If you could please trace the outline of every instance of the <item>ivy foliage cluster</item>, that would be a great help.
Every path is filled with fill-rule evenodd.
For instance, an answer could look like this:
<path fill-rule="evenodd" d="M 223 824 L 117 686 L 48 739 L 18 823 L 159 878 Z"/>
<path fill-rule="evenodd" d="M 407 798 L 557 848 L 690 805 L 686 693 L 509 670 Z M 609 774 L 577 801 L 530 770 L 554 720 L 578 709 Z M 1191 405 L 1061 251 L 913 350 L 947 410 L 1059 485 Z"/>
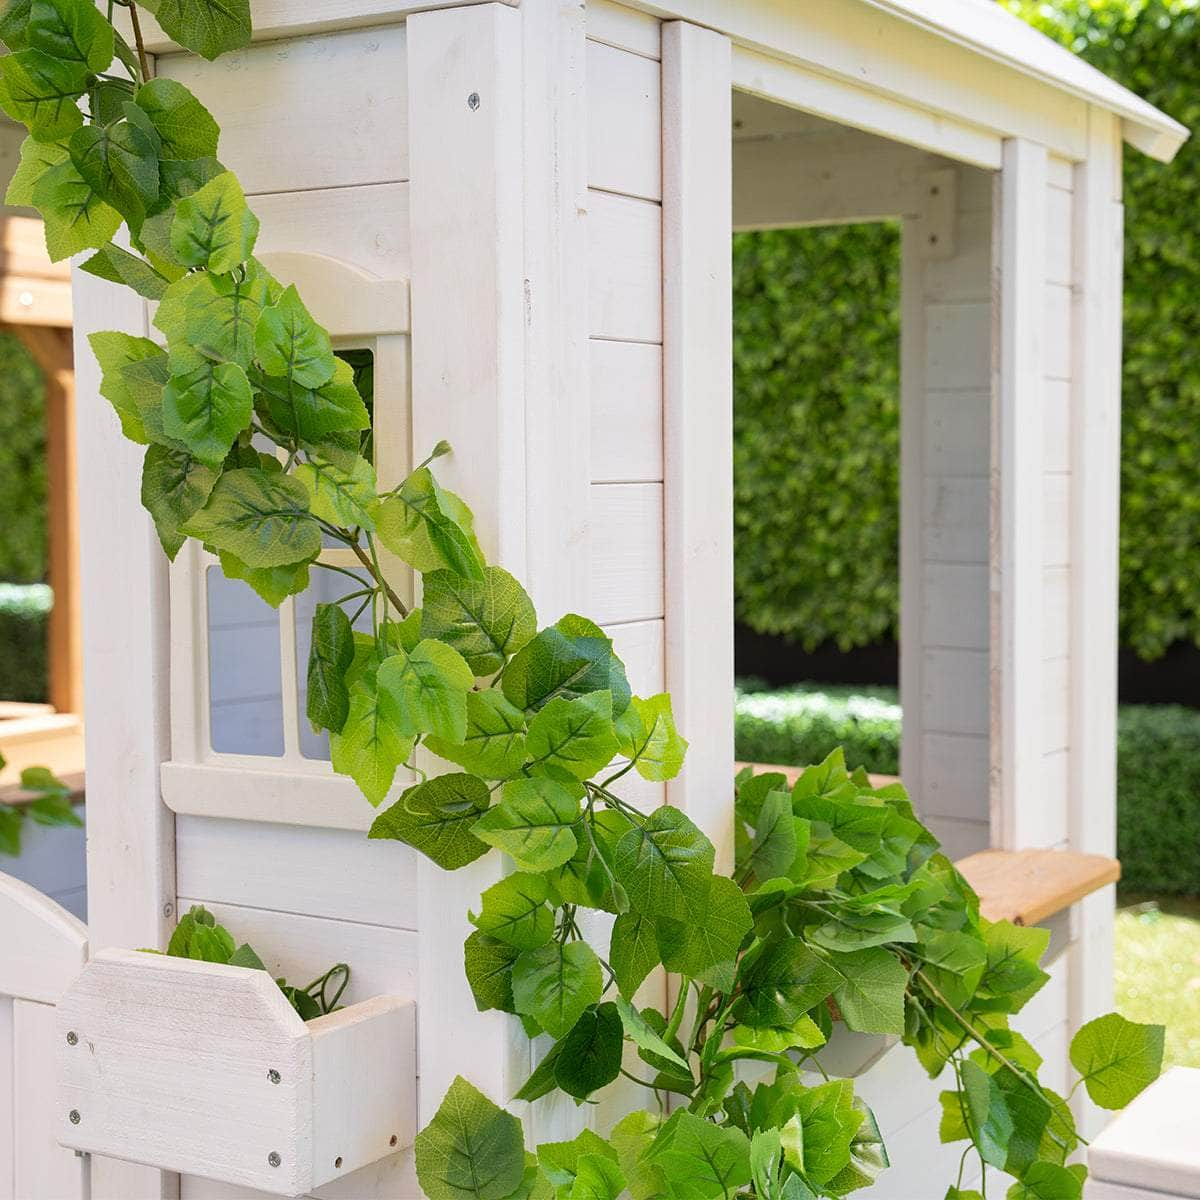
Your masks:
<path fill-rule="evenodd" d="M 23 833 L 27 820 L 46 827 L 74 826 L 82 828 L 83 822 L 76 812 L 70 798 L 70 788 L 46 767 L 26 767 L 20 774 L 21 789 L 29 798 L 21 803 L 0 802 L 0 855 L 17 856 L 21 853 Z M 0 754 L 0 770 L 5 766 L 4 756 Z"/>
<path fill-rule="evenodd" d="M 397 484 L 377 480 L 369 454 L 369 416 L 351 374 L 294 289 L 279 284 L 253 255 L 258 225 L 234 176 L 217 161 L 217 126 L 191 93 L 172 81 L 146 79 L 142 53 L 128 54 L 90 0 L 14 0 L 2 21 L 13 56 L 0 62 L 0 104 L 31 128 L 14 188 L 42 210 L 52 254 L 94 249 L 86 268 L 157 301 L 154 323 L 167 345 L 115 332 L 93 335 L 107 397 L 129 438 L 146 446 L 141 494 L 170 556 L 193 537 L 273 605 L 306 588 L 311 570 L 327 567 L 346 579 L 346 594 L 314 611 L 307 716 L 331 736 L 331 761 L 380 810 L 370 836 L 403 841 L 452 871 L 499 849 L 517 868 L 478 898 L 463 953 L 466 977 L 479 1009 L 510 1013 L 548 1048 L 512 1100 L 533 1101 L 557 1091 L 585 1104 L 626 1074 L 654 1092 L 654 1106 L 629 1112 L 612 1131 L 527 1150 L 519 1122 L 460 1078 L 416 1143 L 417 1176 L 429 1200 L 615 1200 L 839 1197 L 868 1185 L 888 1160 L 874 1119 L 849 1080 L 822 1078 L 820 1052 L 840 1027 L 903 1039 L 934 1077 L 950 1068 L 942 1135 L 1012 1181 L 1009 1197 L 1079 1197 L 1084 1168 L 1066 1162 L 1079 1143 L 1066 1101 L 1038 1082 L 1039 1057 L 1008 1020 L 1047 980 L 1039 965 L 1046 934 L 982 921 L 974 895 L 918 821 L 901 788 L 874 791 L 835 754 L 788 789 L 779 775 L 738 779 L 735 874 L 717 873 L 713 842 L 676 806 L 641 812 L 626 788 L 634 773 L 655 783 L 676 777 L 686 756 L 667 696 L 635 697 L 610 640 L 590 619 L 570 613 L 542 626 L 521 583 L 483 556 L 466 503 L 439 484 L 430 466 L 445 444 Z M 1163 1031 L 1109 1015 L 1079 1031 L 1070 1051 L 1081 1081 L 1097 1103 L 1120 1106 L 1158 1074 Z M 172 36 L 205 52 L 245 37 L 234 0 L 191 0 Z M 388 576 L 403 569 L 419 575 L 421 607 L 409 609 Z M 583 935 L 589 912 L 611 916 L 611 933 L 595 945 Z M 644 1003 L 650 973 L 665 974 L 667 1007 Z M 352 553 L 355 570 L 321 558 L 327 542 Z M 190 943 L 213 943 L 216 928 L 193 917 Z M 391 798 L 402 767 L 419 780 Z M 353 611 L 370 614 L 370 632 L 356 629 Z M 124 224 L 133 252 L 110 241 Z M 108 76 L 115 52 L 129 78 Z M 426 775 L 432 756 L 451 769 Z"/>

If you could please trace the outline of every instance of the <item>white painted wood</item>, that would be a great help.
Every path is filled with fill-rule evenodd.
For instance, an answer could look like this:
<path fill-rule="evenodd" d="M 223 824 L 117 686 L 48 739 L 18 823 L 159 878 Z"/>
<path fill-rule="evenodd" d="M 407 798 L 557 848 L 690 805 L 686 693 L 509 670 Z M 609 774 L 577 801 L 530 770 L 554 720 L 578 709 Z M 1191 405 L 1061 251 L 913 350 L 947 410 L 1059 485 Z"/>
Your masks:
<path fill-rule="evenodd" d="M 587 38 L 657 60 L 661 58 L 661 25 L 655 17 L 609 0 L 589 0 L 586 6 Z"/>
<path fill-rule="evenodd" d="M 926 476 L 923 482 L 925 548 L 928 561 L 940 562 L 975 563 L 986 562 L 987 544 L 980 534 L 987 528 L 988 499 L 988 481 L 972 478 Z"/>
<path fill-rule="evenodd" d="M 981 429 L 986 433 L 991 394 L 987 387 L 964 390 L 930 387 L 926 393 L 925 436 L 925 467 L 930 475 L 988 478 L 990 465 L 987 438 L 980 436 Z M 988 363 L 984 360 L 979 363 L 980 371 L 986 371 Z"/>
<path fill-rule="evenodd" d="M 56 1130 L 60 1122 L 66 1123 L 55 1087 L 54 1050 L 60 1037 L 55 1024 L 55 1010 L 52 1005 L 17 999 L 12 1002 L 12 1024 L 14 1083 L 14 1193 L 17 1198 L 56 1200 L 88 1200 L 89 1163 L 56 1143 Z"/>
<path fill-rule="evenodd" d="M 986 823 L 988 818 L 989 754 L 988 737 L 981 734 L 959 735 L 929 732 L 923 734 L 920 744 L 920 772 L 927 782 L 921 793 L 913 793 L 923 816 L 954 817 Z M 982 845 L 974 846 L 972 850 L 987 848 L 986 836 Z M 952 858 L 962 857 L 956 853 Z"/>
<path fill-rule="evenodd" d="M 662 209 L 652 202 L 590 190 L 588 230 L 589 332 L 594 337 L 631 341 L 658 342 L 663 341 L 663 311 L 661 286 L 663 255 Z"/>
<path fill-rule="evenodd" d="M 988 657 L 986 651 L 971 649 L 946 649 L 930 648 L 925 650 L 922 677 L 924 685 L 920 719 L 924 730 L 931 732 L 981 735 L 987 733 L 989 721 L 987 678 L 988 674 Z"/>
<path fill-rule="evenodd" d="M 1043 286 L 1045 299 L 1043 353 L 1044 370 L 1047 380 L 1069 380 L 1071 376 L 1071 290 L 1069 285 L 1050 283 Z"/>
<path fill-rule="evenodd" d="M 732 219 L 730 134 L 730 46 L 724 37 L 691 25 L 671 22 L 663 28 L 663 272 L 665 488 L 666 679 L 677 719 L 691 746 L 682 774 L 666 788 L 670 802 L 688 811 L 717 847 L 717 870 L 726 871 L 731 867 L 733 846 L 728 774 L 733 757 L 732 704 L 713 703 L 713 698 L 731 695 L 733 678 L 732 385 L 730 228 Z"/>
<path fill-rule="evenodd" d="M 1041 629 L 1043 486 L 1043 444 L 1040 413 L 1044 368 L 1046 148 L 1028 141 L 1012 140 L 1005 144 L 995 247 L 1000 287 L 998 306 L 998 378 L 993 421 L 993 470 L 991 591 L 992 601 L 992 844 L 999 848 L 1014 849 L 1029 845 L 1023 818 L 1045 804 L 1041 771 Z"/>
<path fill-rule="evenodd" d="M 652 484 L 594 484 L 591 489 L 592 509 L 591 551 L 592 557 L 591 614 L 593 619 L 602 624 L 645 620 L 660 617 L 664 614 L 664 485 Z"/>
<path fill-rule="evenodd" d="M 88 940 L 85 926 L 42 893 L 11 876 L 0 874 L 0 929 L 4 930 L 4 952 L 0 959 L 0 995 L 51 1004 L 55 1003 L 86 962 Z"/>
<path fill-rule="evenodd" d="M 985 302 L 957 304 L 932 304 L 928 305 L 926 343 L 926 372 L 936 387 L 958 389 L 976 388 L 987 383 L 987 369 L 991 361 L 992 314 L 990 304 Z"/>
<path fill-rule="evenodd" d="M 63 1145 L 293 1196 L 392 1152 L 390 1137 L 411 1139 L 415 1112 L 414 1015 L 412 1002 L 381 996 L 305 1026 L 266 972 L 125 951 L 108 951 L 93 959 L 58 1005 L 56 1033 L 58 1080 L 54 1126 Z M 358 1082 L 353 1098 L 346 1094 L 350 1077 Z M 341 1146 L 342 1166 L 333 1165 Z"/>
<path fill-rule="evenodd" d="M 167 55 L 158 60 L 157 73 L 183 83 L 203 102 L 221 127 L 221 157 L 237 174 L 247 194 L 405 181 L 409 176 L 407 126 L 405 26 L 353 30 L 253 46 L 223 56 L 213 64 L 191 55 Z M 355 114 L 352 123 L 342 119 L 347 112 Z"/>
<path fill-rule="evenodd" d="M 1044 452 L 1045 456 L 1044 467 L 1046 471 L 1064 473 L 1070 470 L 1071 460 L 1070 436 L 1072 399 L 1072 386 L 1068 381 L 1047 380 L 1044 392 L 1043 423 Z"/>
<path fill-rule="evenodd" d="M 1042 562 L 1045 567 L 1067 567 L 1071 561 L 1070 477 L 1065 475 L 1045 473 L 1042 478 Z"/>
<path fill-rule="evenodd" d="M 15 1046 L 13 1038 L 13 1000 L 6 996 L 0 996 L 0 1200 L 15 1200 Z"/>
<path fill-rule="evenodd" d="M 1047 188 L 1046 198 L 1047 206 L 1047 245 L 1046 282 L 1069 286 L 1072 281 L 1072 259 L 1073 243 L 1071 231 L 1073 199 L 1071 191 L 1050 184 Z"/>
<path fill-rule="evenodd" d="M 360 832 L 187 816 L 176 822 L 177 877 L 180 894 L 217 902 L 416 930 L 416 853 L 400 843 L 366 840 Z"/>
<path fill-rule="evenodd" d="M 920 627 L 921 641 L 927 648 L 977 649 L 988 644 L 988 572 L 985 564 L 927 562 L 924 566 L 922 586 L 923 620 Z"/>
<path fill-rule="evenodd" d="M 654 344 L 592 340 L 589 347 L 591 414 L 591 482 L 659 482 L 663 480 L 662 348 Z"/>
<path fill-rule="evenodd" d="M 654 60 L 595 41 L 588 41 L 586 59 L 587 101 L 587 184 L 593 188 L 656 201 L 662 196 L 661 68 Z"/>
<path fill-rule="evenodd" d="M 953 861 L 990 848 L 990 825 L 988 819 L 978 820 L 967 818 L 932 816 L 923 818 L 931 831 L 939 841 L 941 852 Z"/>
<path fill-rule="evenodd" d="M 446 436 L 456 449 L 440 469 L 443 482 L 464 496 L 476 513 L 476 528 L 488 557 L 523 578 L 526 545 L 523 240 L 522 174 L 511 166 L 522 159 L 522 22 L 517 10 L 488 5 L 420 14 L 408 21 L 413 293 L 413 432 L 418 454 Z M 451 876 L 425 860 L 419 866 L 420 934 L 419 1124 L 431 1118 L 453 1077 L 460 1072 L 499 1101 L 513 1094 L 529 1064 L 529 1044 L 515 1024 L 497 1013 L 478 1014 L 461 969 L 462 942 L 469 930 L 462 897 L 476 895 L 500 876 L 499 856 L 490 856 Z M 465 102 L 472 92 L 481 98 L 477 109 Z"/>
<path fill-rule="evenodd" d="M 1060 658 L 1065 660 L 1069 657 L 1071 648 L 1070 625 L 1070 569 L 1065 567 L 1047 567 L 1043 573 L 1043 627 L 1042 650 L 1044 659 Z"/>
<path fill-rule="evenodd" d="M 613 640 L 614 650 L 626 665 L 630 684 L 635 694 L 644 697 L 658 694 L 665 690 L 664 637 L 664 622 L 660 620 L 648 620 L 606 626 L 604 631 Z"/>

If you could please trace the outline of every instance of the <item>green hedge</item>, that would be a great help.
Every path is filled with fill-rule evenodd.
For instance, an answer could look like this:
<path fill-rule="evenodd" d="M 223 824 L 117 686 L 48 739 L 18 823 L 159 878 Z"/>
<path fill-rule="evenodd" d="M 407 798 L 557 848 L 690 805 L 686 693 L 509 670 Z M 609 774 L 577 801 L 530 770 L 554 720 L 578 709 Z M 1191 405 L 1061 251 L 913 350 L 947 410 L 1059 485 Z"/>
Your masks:
<path fill-rule="evenodd" d="M 1123 889 L 1163 895 L 1200 895 L 1200 712 L 1180 707 L 1128 705 L 1118 711 L 1118 852 L 1123 868 Z M 894 689 L 874 688 L 869 690 L 805 685 L 771 692 L 745 680 L 736 692 L 736 753 L 739 760 L 797 765 L 821 761 L 835 746 L 844 746 L 848 764 L 891 775 L 899 770 L 900 714 Z"/>
<path fill-rule="evenodd" d="M 895 635 L 897 607 L 897 285 L 899 266 L 893 227 L 851 227 L 739 235 L 734 241 L 737 516 L 737 610 L 740 621 L 761 633 L 785 634 L 809 647 L 834 639 L 845 649 Z M 1200 641 L 1200 570 L 1196 570 L 1200 522 L 1200 465 L 1194 432 L 1200 424 L 1200 264 L 1200 136 L 1187 143 L 1170 166 L 1128 149 L 1125 172 L 1126 225 L 1121 613 L 1121 641 L 1149 659 L 1180 639 Z M 1013 8 L 1194 130 L 1200 130 L 1200 27 L 1196 0 L 1010 0 Z"/>
<path fill-rule="evenodd" d="M 0 699 L 27 702 L 44 702 L 47 697 L 47 625 L 53 597 L 50 588 L 44 584 L 19 585 L 0 583 Z"/>
<path fill-rule="evenodd" d="M 46 533 L 45 510 L 47 489 L 45 451 L 44 389 L 40 371 L 21 342 L 12 334 L 0 333 L 0 515 L 0 581 L 26 583 L 44 580 L 46 567 Z"/>

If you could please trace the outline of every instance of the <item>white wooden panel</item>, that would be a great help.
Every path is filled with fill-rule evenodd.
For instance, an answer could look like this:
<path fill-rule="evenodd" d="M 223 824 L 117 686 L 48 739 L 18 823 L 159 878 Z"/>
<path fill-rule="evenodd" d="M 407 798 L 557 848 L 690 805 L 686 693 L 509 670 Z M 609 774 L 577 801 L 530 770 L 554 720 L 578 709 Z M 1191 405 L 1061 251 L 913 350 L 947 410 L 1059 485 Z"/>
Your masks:
<path fill-rule="evenodd" d="M 1066 472 L 1070 470 L 1071 385 L 1068 381 L 1047 380 L 1044 392 L 1043 423 L 1045 460 L 1044 467 L 1047 472 Z"/>
<path fill-rule="evenodd" d="M 409 246 L 409 188 L 407 183 L 262 194 L 256 197 L 252 206 L 261 223 L 256 252 L 313 253 L 314 249 L 378 276 L 391 279 L 407 279 L 411 269 Z"/>
<path fill-rule="evenodd" d="M 663 481 L 662 348 L 654 344 L 593 340 L 589 343 L 591 431 L 591 482 L 648 482 Z"/>
<path fill-rule="evenodd" d="M 962 564 L 929 562 L 924 565 L 923 590 L 924 618 L 921 628 L 922 642 L 927 647 L 988 649 L 988 574 L 986 565 L 981 563 Z"/>
<path fill-rule="evenodd" d="M 1073 190 L 1073 174 L 1075 164 L 1068 159 L 1053 154 L 1048 156 L 1047 167 L 1047 181 L 1050 186 L 1068 191 Z"/>
<path fill-rule="evenodd" d="M 661 90 L 661 69 L 656 61 L 594 41 L 588 41 L 586 65 L 588 120 L 587 179 L 589 187 L 656 201 L 662 198 Z"/>
<path fill-rule="evenodd" d="M 931 732 L 982 734 L 988 731 L 988 656 L 985 651 L 946 649 L 930 649 L 925 651 L 923 673 L 922 727 Z"/>
<path fill-rule="evenodd" d="M 953 861 L 989 848 L 990 844 L 990 829 L 988 820 L 963 820 L 931 815 L 925 822 L 939 842 L 943 853 Z"/>
<path fill-rule="evenodd" d="M 19 1200 L 85 1200 L 90 1194 L 87 1184 L 88 1161 L 56 1144 L 56 1131 L 62 1121 L 55 1089 L 55 1052 L 58 1042 L 54 1006 L 16 999 L 12 1005 L 15 1120 L 13 1138 L 15 1144 L 14 1193 Z"/>
<path fill-rule="evenodd" d="M 401 843 L 363 838 L 362 832 L 181 816 L 176 825 L 177 876 L 180 893 L 212 901 L 415 930 L 417 917 L 416 853 Z"/>
<path fill-rule="evenodd" d="M 1042 681 L 1042 715 L 1043 727 L 1041 741 L 1042 750 L 1047 753 L 1065 749 L 1069 741 L 1069 690 L 1070 660 L 1063 658 L 1045 660 L 1040 673 Z M 1051 803 L 1048 796 L 1043 803 Z M 1042 844 L 1037 842 L 1027 842 L 1032 845 Z"/>
<path fill-rule="evenodd" d="M 3 932 L 3 953 L 0 957 L 0 995 L 53 1004 L 81 969 L 87 957 L 87 931 L 81 922 L 29 885 L 8 875 L 0 874 L 0 928 Z"/>
<path fill-rule="evenodd" d="M 956 304 L 930 304 L 927 313 L 926 370 L 928 386 L 940 388 L 974 388 L 988 385 L 991 371 L 991 305 L 981 302 Z"/>
<path fill-rule="evenodd" d="M 986 823 L 988 818 L 989 756 L 987 735 L 957 735 L 927 732 L 921 739 L 923 788 L 916 800 L 922 815 L 971 819 Z"/>
<path fill-rule="evenodd" d="M 182 912 L 193 904 L 205 904 L 220 923 L 226 926 L 239 944 L 247 941 L 258 951 L 272 977 L 284 976 L 294 986 L 304 986 L 323 975 L 336 962 L 347 962 L 352 972 L 343 1003 L 357 1003 L 387 993 L 415 999 L 417 984 L 417 936 L 408 931 L 357 922 L 320 918 L 207 901 L 205 896 L 180 896 L 179 901 Z M 461 938 L 456 948 L 461 971 Z M 449 975 L 439 981 L 444 991 L 449 980 Z"/>
<path fill-rule="evenodd" d="M 929 477 L 924 479 L 924 528 L 926 557 L 933 561 L 968 563 L 986 563 L 988 552 L 988 483 L 986 479 Z"/>
<path fill-rule="evenodd" d="M 1072 255 L 1073 245 L 1071 230 L 1073 198 L 1071 193 L 1050 185 L 1046 191 L 1047 213 L 1047 241 L 1046 282 L 1069 286 L 1072 280 Z"/>
<path fill-rule="evenodd" d="M 1056 380 L 1069 380 L 1071 376 L 1071 310 L 1072 296 L 1070 286 L 1051 282 L 1044 287 L 1045 302 L 1043 343 L 1044 349 L 1044 367 L 1046 378 Z"/>
<path fill-rule="evenodd" d="M 926 401 L 926 444 L 924 461 L 927 474 L 987 477 L 989 469 L 990 390 L 979 388 L 965 391 L 929 390 Z"/>
<path fill-rule="evenodd" d="M 222 129 L 221 159 L 237 172 L 247 194 L 401 181 L 409 178 L 406 85 L 406 27 L 399 25 L 366 31 L 348 31 L 248 47 L 210 63 L 189 55 L 171 55 L 158 59 L 158 74 L 183 82 L 207 106 Z"/>
<path fill-rule="evenodd" d="M 589 190 L 589 217 L 588 222 L 589 332 L 593 337 L 648 342 L 663 341 L 662 298 L 662 211 L 656 203 Z"/>
<path fill-rule="evenodd" d="M 1043 789 L 1045 800 L 1040 810 L 1024 815 L 1025 828 L 1023 845 L 1030 847 L 1054 847 L 1066 844 L 1068 836 L 1068 811 L 1070 752 L 1066 749 L 1056 749 L 1045 754 L 1042 761 Z"/>
<path fill-rule="evenodd" d="M 0 1200 L 15 1200 L 15 1151 L 14 1147 L 15 1129 L 15 1074 L 13 1030 L 14 1019 L 12 998 L 0 995 Z"/>
<path fill-rule="evenodd" d="M 1043 583 L 1043 626 L 1042 653 L 1044 659 L 1060 658 L 1065 659 L 1070 655 L 1070 569 L 1066 567 L 1049 567 L 1044 570 Z"/>
<path fill-rule="evenodd" d="M 607 626 L 605 631 L 613 641 L 615 651 L 626 665 L 630 684 L 635 694 L 644 697 L 661 693 L 665 688 L 664 645 L 664 623 L 660 619 Z"/>
<path fill-rule="evenodd" d="M 991 185 L 989 172 L 960 167 L 958 174 L 960 182 L 960 202 L 965 181 L 981 178 L 986 186 L 967 192 L 972 196 L 979 190 L 986 195 L 988 203 L 982 209 L 966 212 L 960 211 L 956 219 L 956 253 L 950 257 L 928 260 L 924 269 L 924 295 L 930 303 L 985 303 L 990 301 L 991 235 L 992 216 L 990 209 Z"/>
<path fill-rule="evenodd" d="M 587 34 L 589 38 L 654 59 L 661 57 L 661 23 L 653 16 L 607 0 L 589 0 L 586 6 Z"/>
<path fill-rule="evenodd" d="M 652 484 L 594 484 L 591 489 L 592 505 L 591 549 L 592 553 L 592 618 L 601 624 L 644 620 L 664 616 L 663 535 L 663 485 Z"/>
<path fill-rule="evenodd" d="M 1044 474 L 1042 484 L 1043 535 L 1042 542 L 1044 567 L 1066 567 L 1070 561 L 1071 516 L 1070 511 L 1070 477 L 1062 474 Z"/>

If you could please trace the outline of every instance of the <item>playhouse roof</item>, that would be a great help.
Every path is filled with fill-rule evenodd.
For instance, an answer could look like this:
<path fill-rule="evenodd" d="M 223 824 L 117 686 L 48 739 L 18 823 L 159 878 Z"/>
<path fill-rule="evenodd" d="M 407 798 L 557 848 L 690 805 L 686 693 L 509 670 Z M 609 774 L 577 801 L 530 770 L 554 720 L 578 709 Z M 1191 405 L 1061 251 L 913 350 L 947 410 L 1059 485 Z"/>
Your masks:
<path fill-rule="evenodd" d="M 1115 113 L 1122 121 L 1125 140 L 1160 161 L 1169 161 L 1190 134 L 1185 127 L 1035 29 L 993 0 L 866 0 L 869 4 L 1045 83 Z"/>

